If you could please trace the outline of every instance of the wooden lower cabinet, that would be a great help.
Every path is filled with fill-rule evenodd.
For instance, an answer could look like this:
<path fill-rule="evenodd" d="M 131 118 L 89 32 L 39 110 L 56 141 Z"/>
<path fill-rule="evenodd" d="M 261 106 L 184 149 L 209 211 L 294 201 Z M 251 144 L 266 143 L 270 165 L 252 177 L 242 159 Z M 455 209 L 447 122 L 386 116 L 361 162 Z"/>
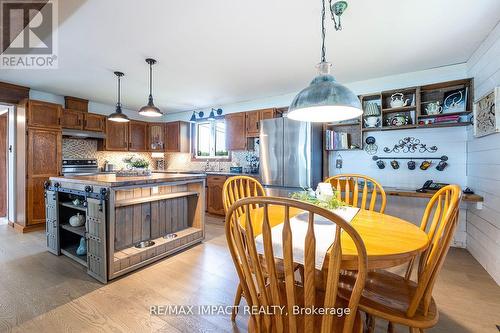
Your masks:
<path fill-rule="evenodd" d="M 61 131 L 47 129 L 29 128 L 27 132 L 27 137 L 26 192 L 26 223 L 28 226 L 46 222 L 45 221 L 44 182 L 52 176 L 56 176 L 60 175 L 62 155 L 62 138 Z"/>
<path fill-rule="evenodd" d="M 212 214 L 221 215 L 225 215 L 224 208 L 222 199 L 223 187 L 224 183 L 228 177 L 222 176 L 208 176 L 207 179 L 207 212 Z"/>

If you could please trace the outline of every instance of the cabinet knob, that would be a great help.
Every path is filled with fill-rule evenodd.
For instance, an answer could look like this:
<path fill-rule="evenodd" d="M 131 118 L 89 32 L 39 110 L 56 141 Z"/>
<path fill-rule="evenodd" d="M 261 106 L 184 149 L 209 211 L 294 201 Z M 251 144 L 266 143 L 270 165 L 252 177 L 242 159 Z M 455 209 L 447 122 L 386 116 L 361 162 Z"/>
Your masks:
<path fill-rule="evenodd" d="M 89 193 L 93 191 L 93 187 L 89 185 L 87 185 L 87 187 L 86 185 L 84 189 L 85 191 L 85 192 Z"/>

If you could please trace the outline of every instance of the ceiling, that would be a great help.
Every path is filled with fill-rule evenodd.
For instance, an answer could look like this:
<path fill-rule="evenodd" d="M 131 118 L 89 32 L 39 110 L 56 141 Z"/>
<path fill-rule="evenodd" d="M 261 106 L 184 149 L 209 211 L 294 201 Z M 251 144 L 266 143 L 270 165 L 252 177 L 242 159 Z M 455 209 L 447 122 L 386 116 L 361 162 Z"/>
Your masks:
<path fill-rule="evenodd" d="M 155 104 L 167 112 L 176 112 L 210 106 L 215 106 L 296 92 L 309 83 L 315 73 L 314 65 L 319 61 L 320 41 L 320 1 L 280 0 L 255 0 L 251 1 L 213 0 L 172 1 L 156 0 L 141 1 L 133 0 L 59 0 L 59 70 L 0 70 L 0 80 L 28 86 L 34 89 L 64 95 L 69 95 L 109 104 L 116 103 L 116 82 L 112 71 L 121 70 L 126 74 L 122 82 L 122 101 L 125 107 L 136 110 L 147 102 L 148 84 L 146 57 L 156 58 L 159 62 L 154 68 L 154 90 Z M 334 76 L 343 83 L 465 62 L 500 19 L 500 0 L 490 0 L 467 0 L 422 0 L 418 1 L 384 0 L 352 0 L 342 19 L 344 31 L 334 32 L 332 21 L 328 21 L 327 56 L 334 66 Z"/>

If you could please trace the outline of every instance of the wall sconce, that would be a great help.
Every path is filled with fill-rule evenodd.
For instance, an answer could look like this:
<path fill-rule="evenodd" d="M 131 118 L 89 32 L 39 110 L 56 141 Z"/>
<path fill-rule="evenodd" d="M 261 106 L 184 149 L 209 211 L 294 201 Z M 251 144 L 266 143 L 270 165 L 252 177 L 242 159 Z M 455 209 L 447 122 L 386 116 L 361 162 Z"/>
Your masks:
<path fill-rule="evenodd" d="M 220 108 L 216 109 L 212 108 L 210 113 L 208 117 L 206 120 L 214 120 L 219 117 L 222 116 L 223 110 Z M 193 113 L 190 119 L 190 123 L 194 123 L 201 120 L 205 120 L 203 117 L 204 117 L 204 112 L 202 111 L 199 112 L 193 111 Z"/>
<path fill-rule="evenodd" d="M 221 116 L 223 111 L 221 108 L 216 109 L 212 108 L 210 114 L 208 118 L 208 120 L 215 120 L 216 118 L 215 113 L 217 113 L 217 117 Z"/>
<path fill-rule="evenodd" d="M 199 119 L 202 119 L 204 115 L 204 112 L 202 111 L 199 112 L 193 111 L 193 113 L 190 119 L 190 122 L 193 123 L 197 121 L 196 115 L 197 116 L 198 114 Z"/>

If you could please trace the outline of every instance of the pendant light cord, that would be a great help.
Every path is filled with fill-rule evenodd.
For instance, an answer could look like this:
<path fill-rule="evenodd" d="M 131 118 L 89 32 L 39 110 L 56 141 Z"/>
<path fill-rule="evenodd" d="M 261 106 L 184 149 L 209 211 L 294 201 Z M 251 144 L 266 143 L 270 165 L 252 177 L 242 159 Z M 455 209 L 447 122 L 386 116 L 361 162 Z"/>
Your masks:
<path fill-rule="evenodd" d="M 322 30 L 322 39 L 321 58 L 321 62 L 326 62 L 326 49 L 325 42 L 326 34 L 325 21 L 326 13 L 325 4 L 325 0 L 322 0 L 322 14 L 321 12 L 322 18 L 321 28 Z"/>
<path fill-rule="evenodd" d="M 152 65 L 150 62 L 149 66 L 150 64 L 150 92 L 149 96 L 151 99 L 152 95 Z"/>
<path fill-rule="evenodd" d="M 120 76 L 118 76 L 118 101 L 117 106 L 121 106 L 121 92 L 120 94 L 121 90 L 120 81 Z"/>

